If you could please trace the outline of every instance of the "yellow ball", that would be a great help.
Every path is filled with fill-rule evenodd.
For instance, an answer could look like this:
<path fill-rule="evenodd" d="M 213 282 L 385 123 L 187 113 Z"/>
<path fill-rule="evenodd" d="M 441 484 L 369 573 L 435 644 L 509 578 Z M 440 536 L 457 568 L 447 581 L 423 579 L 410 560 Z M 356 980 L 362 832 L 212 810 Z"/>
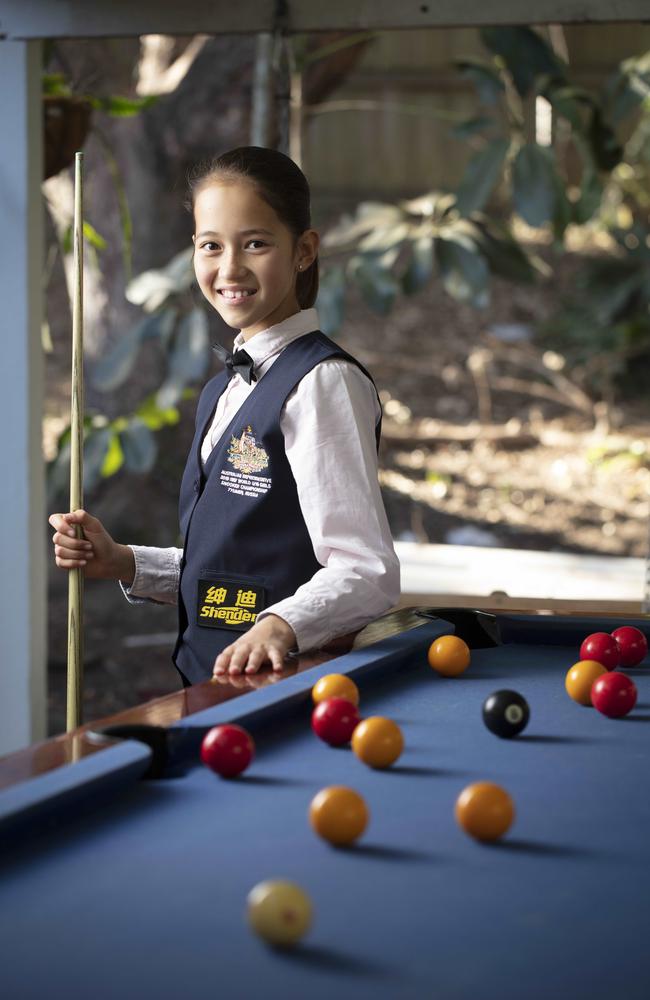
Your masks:
<path fill-rule="evenodd" d="M 468 645 L 460 638 L 454 635 L 447 635 L 437 638 L 431 645 L 428 652 L 428 661 L 430 666 L 442 676 L 453 677 L 460 675 L 466 670 L 470 662 L 470 651 Z"/>
<path fill-rule="evenodd" d="M 403 750 L 404 744 L 402 733 L 400 727 L 390 719 L 381 717 L 370 717 L 363 720 L 355 727 L 351 742 L 353 751 L 359 759 L 371 767 L 376 768 L 384 768 L 393 764 L 400 756 Z"/>
<path fill-rule="evenodd" d="M 337 846 L 350 844 L 360 836 L 367 826 L 369 815 L 365 801 L 356 791 L 344 786 L 331 786 L 321 790 L 312 800 L 309 810 L 309 818 L 313 829 L 320 837 Z"/>
<path fill-rule="evenodd" d="M 464 788 L 457 800 L 455 807 L 455 817 L 460 826 L 475 839 L 488 842 L 496 840 L 510 828 L 515 816 L 514 805 L 510 796 L 503 788 L 491 782 L 478 782 Z"/>
<path fill-rule="evenodd" d="M 320 678 L 312 688 L 312 698 L 315 705 L 331 697 L 340 697 L 345 698 L 357 707 L 359 703 L 359 691 L 356 684 L 348 677 L 341 674 L 333 673 Z"/>
<path fill-rule="evenodd" d="M 574 664 L 567 673 L 565 680 L 565 688 L 570 697 L 579 704 L 586 706 L 592 706 L 591 695 L 591 689 L 595 680 L 607 671 L 603 665 L 594 660 L 582 660 Z"/>
<path fill-rule="evenodd" d="M 295 883 L 282 880 L 267 880 L 256 885 L 250 892 L 247 899 L 247 915 L 249 923 L 255 932 L 268 943 L 277 946 L 290 946 L 296 943 L 310 928 L 312 920 L 312 904 L 306 893 Z"/>

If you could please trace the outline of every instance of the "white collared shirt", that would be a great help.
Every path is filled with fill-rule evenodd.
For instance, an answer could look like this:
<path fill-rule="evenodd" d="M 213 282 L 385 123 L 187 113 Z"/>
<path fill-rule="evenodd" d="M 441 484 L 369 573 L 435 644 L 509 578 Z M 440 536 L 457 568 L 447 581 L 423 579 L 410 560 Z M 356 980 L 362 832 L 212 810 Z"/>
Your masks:
<path fill-rule="evenodd" d="M 286 401 L 279 418 L 287 455 L 296 483 L 301 510 L 321 569 L 292 595 L 259 613 L 258 620 L 272 613 L 284 619 L 296 633 L 298 651 L 319 647 L 334 637 L 359 629 L 398 602 L 400 571 L 379 487 L 375 429 L 381 408 L 373 385 L 357 366 L 337 357 L 321 361 L 301 379 Z M 240 407 L 288 343 L 319 328 L 317 309 L 306 309 L 246 340 L 240 332 L 234 339 L 233 352 L 243 346 L 255 363 L 257 381 L 248 385 L 238 373 L 233 376 L 218 401 L 213 420 L 202 444 L 201 456 L 204 463 Z M 176 604 L 182 549 L 133 546 L 136 574 L 127 597 Z"/>

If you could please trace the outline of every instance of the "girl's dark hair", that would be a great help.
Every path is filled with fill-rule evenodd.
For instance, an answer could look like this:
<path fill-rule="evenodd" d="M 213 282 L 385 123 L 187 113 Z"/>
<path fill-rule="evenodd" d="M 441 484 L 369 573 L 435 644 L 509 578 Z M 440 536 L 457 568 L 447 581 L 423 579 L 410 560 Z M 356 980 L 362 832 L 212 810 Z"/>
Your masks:
<path fill-rule="evenodd" d="M 202 188 L 214 180 L 237 180 L 244 178 L 252 183 L 260 197 L 270 205 L 281 220 L 297 238 L 306 230 L 311 228 L 310 193 L 309 185 L 304 174 L 291 158 L 275 149 L 255 146 L 244 146 L 233 149 L 200 164 L 188 176 L 189 197 L 184 206 L 193 211 L 196 197 Z M 296 292 L 300 307 L 304 309 L 312 307 L 316 300 L 319 284 L 318 257 L 311 266 L 297 275 Z"/>

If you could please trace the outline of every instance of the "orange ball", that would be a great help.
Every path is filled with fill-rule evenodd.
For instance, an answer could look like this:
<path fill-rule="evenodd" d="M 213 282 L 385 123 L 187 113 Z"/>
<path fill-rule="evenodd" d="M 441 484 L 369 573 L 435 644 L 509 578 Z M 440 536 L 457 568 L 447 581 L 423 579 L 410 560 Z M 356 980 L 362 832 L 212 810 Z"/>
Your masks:
<path fill-rule="evenodd" d="M 457 799 L 455 807 L 455 817 L 460 826 L 471 836 L 481 841 L 488 842 L 496 840 L 510 828 L 515 816 L 514 805 L 510 796 L 502 787 L 491 782 L 478 782 L 466 787 Z"/>
<path fill-rule="evenodd" d="M 341 697 L 346 699 L 356 706 L 359 706 L 359 691 L 357 686 L 350 678 L 345 675 L 334 673 L 320 678 L 312 688 L 312 698 L 315 705 L 324 700 L 334 697 Z"/>
<path fill-rule="evenodd" d="M 565 688 L 571 699 L 584 706 L 592 707 L 591 688 L 594 682 L 603 674 L 608 672 L 604 666 L 595 660 L 581 660 L 574 664 L 567 673 L 565 680 Z"/>
<path fill-rule="evenodd" d="M 404 741 L 400 727 L 390 719 L 382 717 L 374 716 L 363 720 L 355 727 L 352 737 L 351 744 L 354 752 L 359 759 L 371 767 L 380 769 L 392 765 L 399 757 L 403 751 Z"/>
<path fill-rule="evenodd" d="M 335 845 L 346 845 L 351 843 L 361 835 L 367 826 L 369 814 L 365 801 L 356 791 L 344 786 L 331 786 L 321 790 L 312 800 L 309 810 L 309 818 L 313 829 L 322 838 Z"/>
<path fill-rule="evenodd" d="M 428 651 L 428 661 L 430 666 L 442 676 L 453 677 L 460 675 L 466 670 L 470 662 L 470 651 L 468 645 L 460 638 L 454 635 L 447 635 L 437 638 L 431 645 Z"/>

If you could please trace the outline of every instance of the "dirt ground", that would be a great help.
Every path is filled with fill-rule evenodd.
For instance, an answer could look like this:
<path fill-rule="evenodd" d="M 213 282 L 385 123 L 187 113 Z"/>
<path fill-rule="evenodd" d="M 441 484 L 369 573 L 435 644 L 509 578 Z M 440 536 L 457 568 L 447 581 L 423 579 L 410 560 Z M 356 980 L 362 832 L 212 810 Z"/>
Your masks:
<path fill-rule="evenodd" d="M 533 325 L 548 318 L 573 281 L 580 258 L 569 253 L 554 278 L 530 290 L 494 281 L 490 306 L 481 313 L 450 300 L 437 281 L 415 297 L 402 301 L 387 318 L 377 317 L 351 292 L 344 327 L 336 339 L 370 368 L 381 394 L 385 416 L 380 462 L 382 490 L 394 538 L 439 543 L 494 544 L 506 547 L 646 557 L 650 508 L 650 413 L 643 399 L 618 401 L 615 408 L 590 399 L 581 389 L 579 373 L 568 371 L 559 356 L 534 345 L 527 336 Z M 115 584 L 90 582 L 85 589 L 85 719 L 97 718 L 179 687 L 170 657 L 176 614 L 172 607 L 129 606 Z M 105 482 L 86 502 L 120 541 L 162 545 L 177 544 L 176 502 L 178 483 L 192 429 L 192 404 L 186 405 L 180 426 L 164 432 L 160 459 L 153 473 L 144 479 L 121 474 Z M 67 584 L 52 562 L 49 583 L 49 730 L 53 734 L 64 729 Z M 48 412 L 55 418 L 67 391 L 67 360 L 56 355 L 48 366 Z"/>

